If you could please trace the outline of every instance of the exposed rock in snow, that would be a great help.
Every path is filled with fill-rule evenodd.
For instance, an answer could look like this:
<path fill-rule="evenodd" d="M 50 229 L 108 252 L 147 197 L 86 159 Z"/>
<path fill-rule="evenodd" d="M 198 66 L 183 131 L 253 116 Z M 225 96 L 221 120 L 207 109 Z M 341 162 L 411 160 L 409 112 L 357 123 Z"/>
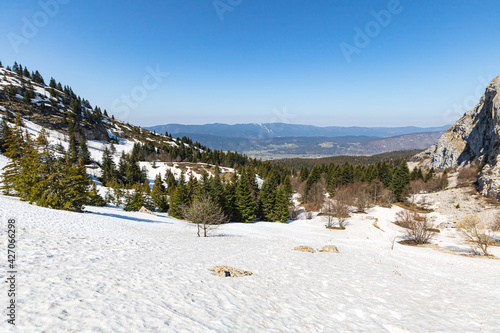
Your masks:
<path fill-rule="evenodd" d="M 238 277 L 249 276 L 253 274 L 251 272 L 238 269 L 227 266 L 214 266 L 209 269 L 213 272 L 213 275 L 223 277 Z"/>
<path fill-rule="evenodd" d="M 500 108 L 500 76 L 497 76 L 488 86 L 485 93 L 481 98 L 479 103 L 474 108 L 467 112 L 449 129 L 442 135 L 437 144 L 416 156 L 431 167 L 443 169 L 450 167 L 467 165 L 473 161 L 480 161 L 484 166 L 478 178 L 479 188 L 483 195 L 500 198 L 500 165 L 498 161 L 500 150 L 500 118 L 498 112 Z"/>
<path fill-rule="evenodd" d="M 320 252 L 337 253 L 339 253 L 339 251 L 335 245 L 325 245 Z"/>
<path fill-rule="evenodd" d="M 155 213 L 148 209 L 143 206 L 142 206 L 139 211 L 140 213 L 144 213 L 152 215 L 156 215 Z"/>
<path fill-rule="evenodd" d="M 314 253 L 316 252 L 312 247 L 308 246 L 298 246 L 293 249 L 297 251 L 298 251 Z"/>

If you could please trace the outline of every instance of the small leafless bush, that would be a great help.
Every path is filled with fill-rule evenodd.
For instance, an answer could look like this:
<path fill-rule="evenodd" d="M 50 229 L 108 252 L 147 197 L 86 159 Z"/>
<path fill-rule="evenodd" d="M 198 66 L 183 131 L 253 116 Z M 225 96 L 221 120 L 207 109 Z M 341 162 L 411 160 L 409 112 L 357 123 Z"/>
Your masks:
<path fill-rule="evenodd" d="M 334 226 L 333 225 L 335 218 L 334 216 L 335 212 L 335 202 L 331 199 L 327 199 L 324 203 L 322 211 L 323 215 L 323 219 L 327 222 L 326 226 L 330 228 Z"/>
<path fill-rule="evenodd" d="M 319 211 L 321 208 L 324 198 L 325 188 L 321 182 L 318 182 L 311 187 L 307 193 L 307 202 L 313 204 L 314 208 L 315 211 Z"/>
<path fill-rule="evenodd" d="M 333 214 L 338 219 L 339 228 L 345 228 L 345 224 L 346 220 L 350 217 L 349 214 L 349 203 L 352 202 L 352 191 L 345 187 L 338 189 L 334 197 Z"/>
<path fill-rule="evenodd" d="M 469 166 L 461 169 L 458 174 L 457 178 L 457 182 L 458 186 L 466 186 L 476 181 L 477 175 L 477 171 L 476 167 Z"/>
<path fill-rule="evenodd" d="M 483 254 L 487 256 L 489 255 L 487 251 L 489 246 L 494 240 L 492 235 L 491 230 L 485 222 L 482 222 L 477 216 L 473 215 L 465 218 L 458 226 L 458 228 L 466 240 L 471 244 L 472 249 L 476 254 L 479 248 Z"/>
<path fill-rule="evenodd" d="M 414 217 L 416 213 L 413 211 L 408 209 L 404 209 L 396 213 L 396 224 L 402 227 L 406 228 L 410 228 L 410 225 L 414 219 Z"/>
<path fill-rule="evenodd" d="M 196 224 L 197 226 L 197 233 L 198 237 L 201 237 L 201 232 L 203 229 L 203 236 L 207 238 L 208 231 L 214 228 L 220 224 L 226 222 L 226 217 L 220 207 L 208 197 L 204 197 L 200 199 L 195 199 L 190 206 L 186 206 L 183 210 L 183 214 L 186 219 Z"/>
<path fill-rule="evenodd" d="M 387 207 L 390 208 L 395 201 L 394 195 L 393 192 L 388 189 L 383 189 L 380 196 L 380 203 L 383 207 Z"/>
<path fill-rule="evenodd" d="M 424 191 L 429 193 L 444 190 L 448 185 L 448 179 L 446 175 L 441 175 L 428 180 L 425 184 L 425 186 Z"/>
<path fill-rule="evenodd" d="M 298 206 L 293 203 L 292 203 L 289 208 L 291 220 L 292 218 L 293 220 L 297 219 L 300 214 L 302 211 L 302 209 Z"/>
<path fill-rule="evenodd" d="M 500 214 L 497 214 L 497 216 L 495 220 L 492 225 L 492 231 L 498 232 L 499 230 L 500 232 Z"/>
<path fill-rule="evenodd" d="M 429 242 L 429 241 L 435 233 L 434 225 L 430 222 L 427 216 L 414 213 L 412 216 L 412 220 L 409 226 L 408 235 L 416 244 L 425 244 Z"/>

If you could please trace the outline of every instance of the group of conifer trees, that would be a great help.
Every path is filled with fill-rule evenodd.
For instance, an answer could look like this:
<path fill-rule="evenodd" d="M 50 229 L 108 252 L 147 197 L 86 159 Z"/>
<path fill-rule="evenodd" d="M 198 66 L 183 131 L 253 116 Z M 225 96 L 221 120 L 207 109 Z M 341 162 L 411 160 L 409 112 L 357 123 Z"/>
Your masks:
<path fill-rule="evenodd" d="M 139 167 L 137 154 L 141 149 L 133 149 L 130 154 L 122 153 L 118 166 L 114 164 L 112 150 L 105 148 L 101 165 L 102 174 L 101 181 L 110 189 L 105 197 L 105 201 L 119 205 L 123 204 L 125 210 L 136 211 L 143 207 L 159 212 L 168 212 L 170 216 L 183 219 L 183 210 L 196 199 L 208 198 L 223 210 L 228 220 L 246 222 L 250 222 L 258 218 L 265 220 L 286 222 L 290 218 L 289 210 L 293 191 L 290 178 L 276 173 L 271 174 L 263 183 L 260 190 L 257 182 L 257 178 L 253 167 L 240 167 L 239 171 L 231 174 L 230 179 L 223 181 L 220 172 L 219 164 L 215 166 L 213 176 L 204 170 L 199 180 L 191 175 L 187 177 L 183 171 L 177 179 L 173 173 L 168 170 L 164 176 L 158 174 L 151 189 L 149 182 L 146 178 L 145 170 Z"/>
<path fill-rule="evenodd" d="M 10 163 L 5 167 L 2 176 L 2 187 L 4 194 L 18 196 L 23 200 L 40 206 L 67 210 L 82 211 L 84 205 L 102 205 L 103 201 L 96 192 L 95 187 L 86 172 L 82 158 L 78 159 L 77 163 L 72 162 L 69 154 L 59 154 L 49 144 L 45 131 L 41 130 L 36 140 L 25 130 L 19 113 L 14 121 L 14 126 L 9 126 L 7 117 L 3 117 L 0 134 L 0 148 L 5 156 L 11 159 Z"/>
<path fill-rule="evenodd" d="M 377 164 L 363 165 L 353 165 L 347 162 L 341 165 L 336 164 L 322 165 L 316 165 L 310 168 L 303 166 L 298 173 L 294 169 L 291 173 L 298 176 L 298 182 L 304 182 L 303 199 L 306 203 L 308 200 L 308 195 L 316 184 L 323 182 L 325 185 L 325 191 L 333 195 L 338 188 L 355 183 L 366 183 L 370 184 L 374 181 L 378 181 L 382 183 L 384 187 L 392 191 L 396 201 L 401 201 L 406 190 L 408 190 L 411 181 L 421 180 L 423 182 L 428 182 L 433 179 L 436 174 L 434 169 L 429 170 L 425 175 L 420 168 L 415 168 L 410 172 L 406 159 L 404 159 L 395 165 L 384 162 L 378 162 Z M 445 185 L 445 175 L 438 180 L 442 182 L 436 186 L 441 188 Z"/>

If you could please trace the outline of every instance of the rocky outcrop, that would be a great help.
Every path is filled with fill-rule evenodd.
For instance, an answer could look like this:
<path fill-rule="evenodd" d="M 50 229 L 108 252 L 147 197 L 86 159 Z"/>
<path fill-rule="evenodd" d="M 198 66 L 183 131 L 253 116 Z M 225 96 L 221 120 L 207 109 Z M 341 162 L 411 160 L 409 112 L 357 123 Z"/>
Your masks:
<path fill-rule="evenodd" d="M 498 160 L 500 151 L 500 119 L 499 115 L 500 107 L 500 75 L 487 86 L 485 94 L 481 98 L 479 102 L 474 108 L 467 112 L 451 127 L 442 135 L 437 144 L 433 146 L 426 151 L 416 156 L 422 163 L 435 168 L 443 169 L 456 166 L 464 166 L 474 162 L 479 162 L 482 168 L 478 178 L 479 189 L 484 196 L 500 198 L 500 164 Z"/>

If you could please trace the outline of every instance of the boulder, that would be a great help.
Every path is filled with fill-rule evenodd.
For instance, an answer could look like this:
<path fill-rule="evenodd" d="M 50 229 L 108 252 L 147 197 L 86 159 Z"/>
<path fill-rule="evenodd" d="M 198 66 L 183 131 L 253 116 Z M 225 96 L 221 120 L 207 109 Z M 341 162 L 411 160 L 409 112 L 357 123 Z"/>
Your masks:
<path fill-rule="evenodd" d="M 316 252 L 312 247 L 308 246 L 298 246 L 293 249 L 297 251 L 298 251 L 314 253 Z"/>
<path fill-rule="evenodd" d="M 145 213 L 156 216 L 156 214 L 143 206 L 142 206 L 140 210 L 138 211 L 141 213 Z"/>
<path fill-rule="evenodd" d="M 334 245 L 325 245 L 320 252 L 336 253 L 340 253 L 339 252 L 336 246 Z"/>
<path fill-rule="evenodd" d="M 209 269 L 211 272 L 212 270 L 212 274 L 216 276 L 223 277 L 238 277 L 249 276 L 253 274 L 251 272 L 238 269 L 227 266 L 214 266 Z"/>

